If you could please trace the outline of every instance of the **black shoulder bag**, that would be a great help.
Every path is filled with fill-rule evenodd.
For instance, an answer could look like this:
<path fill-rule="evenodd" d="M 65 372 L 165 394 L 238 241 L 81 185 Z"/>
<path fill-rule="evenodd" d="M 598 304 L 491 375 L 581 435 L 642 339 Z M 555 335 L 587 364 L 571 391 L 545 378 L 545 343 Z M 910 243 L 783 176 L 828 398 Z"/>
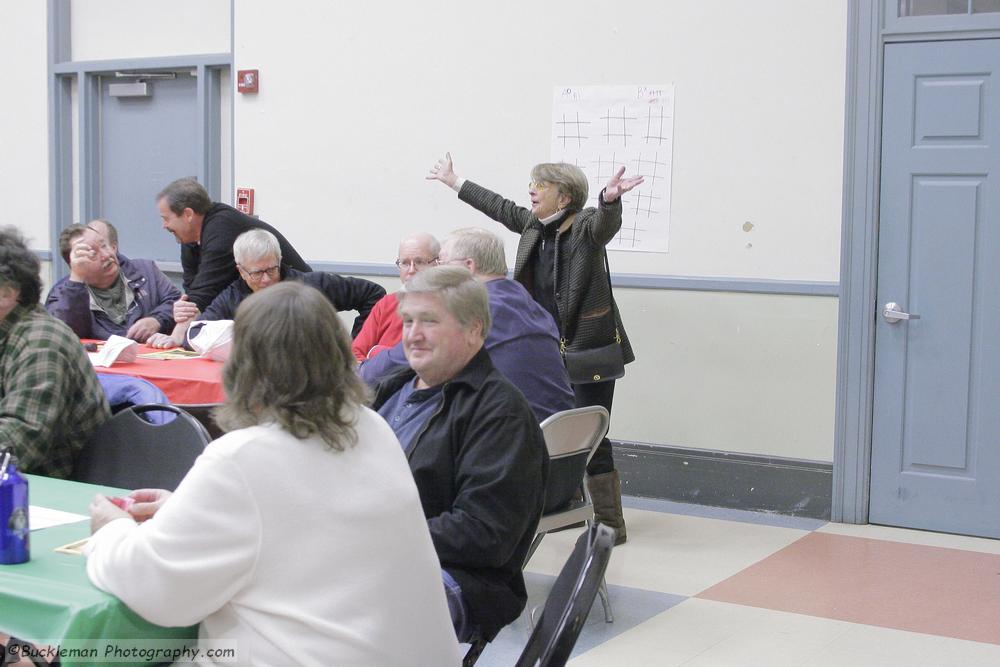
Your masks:
<path fill-rule="evenodd" d="M 624 361 L 620 335 L 616 323 L 614 341 L 609 344 L 600 347 L 578 351 L 566 350 L 565 323 L 560 342 L 560 348 L 571 384 L 585 384 L 601 382 L 621 378 L 625 375 Z M 604 263 L 608 282 L 611 305 L 609 312 L 610 317 L 614 318 L 614 307 L 613 294 L 611 290 L 610 271 L 606 249 L 604 249 Z"/>

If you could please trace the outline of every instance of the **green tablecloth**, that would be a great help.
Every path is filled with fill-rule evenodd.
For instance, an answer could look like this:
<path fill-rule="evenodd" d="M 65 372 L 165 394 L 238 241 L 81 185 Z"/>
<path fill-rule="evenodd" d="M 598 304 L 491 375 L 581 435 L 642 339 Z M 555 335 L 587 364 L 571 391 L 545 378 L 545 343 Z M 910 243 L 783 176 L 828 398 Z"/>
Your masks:
<path fill-rule="evenodd" d="M 53 552 L 55 548 L 89 536 L 89 520 L 30 532 L 31 561 L 16 565 L 0 565 L 0 630 L 23 639 L 51 644 L 68 640 L 87 640 L 83 645 L 105 650 L 102 639 L 125 640 L 169 640 L 177 645 L 192 644 L 197 637 L 197 626 L 185 628 L 164 628 L 146 622 L 115 598 L 94 587 L 87 577 L 85 556 Z M 124 490 L 28 475 L 30 504 L 87 515 L 89 502 L 95 493 L 117 496 L 127 494 Z M 79 664 L 64 657 L 63 665 Z M 68 646 L 81 646 L 80 642 L 72 641 Z"/>

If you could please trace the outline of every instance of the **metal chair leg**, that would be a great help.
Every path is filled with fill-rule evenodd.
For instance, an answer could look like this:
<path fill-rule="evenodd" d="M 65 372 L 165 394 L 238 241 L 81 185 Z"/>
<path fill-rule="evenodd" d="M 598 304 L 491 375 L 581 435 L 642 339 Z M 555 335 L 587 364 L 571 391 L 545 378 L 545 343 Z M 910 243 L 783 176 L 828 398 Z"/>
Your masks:
<path fill-rule="evenodd" d="M 477 637 L 472 639 L 470 643 L 470 647 L 463 659 L 462 667 L 472 667 L 478 660 L 487 645 L 487 642 L 481 638 Z"/>
<path fill-rule="evenodd" d="M 534 537 L 524 558 L 522 565 L 522 571 L 526 566 L 544 537 L 548 533 L 537 533 Z"/>
<path fill-rule="evenodd" d="M 605 578 L 602 576 L 601 582 L 598 591 L 604 612 L 606 623 L 614 623 L 614 618 L 609 599 L 607 587 Z"/>
<path fill-rule="evenodd" d="M 533 631 L 535 626 L 535 615 L 538 610 L 540 605 L 535 605 L 529 610 L 528 617 L 528 627 L 529 633 Z"/>

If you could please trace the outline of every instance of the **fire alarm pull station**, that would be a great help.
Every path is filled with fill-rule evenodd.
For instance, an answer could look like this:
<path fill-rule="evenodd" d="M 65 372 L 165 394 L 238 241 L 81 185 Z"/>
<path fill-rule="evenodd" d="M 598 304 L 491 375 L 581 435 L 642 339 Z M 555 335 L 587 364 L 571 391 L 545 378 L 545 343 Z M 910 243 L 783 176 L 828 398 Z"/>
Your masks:
<path fill-rule="evenodd" d="M 254 188 L 238 188 L 236 192 L 236 208 L 243 213 L 247 215 L 254 215 Z"/>
<path fill-rule="evenodd" d="M 240 93 L 257 93 L 259 89 L 259 70 L 239 70 L 237 77 L 237 91 Z"/>

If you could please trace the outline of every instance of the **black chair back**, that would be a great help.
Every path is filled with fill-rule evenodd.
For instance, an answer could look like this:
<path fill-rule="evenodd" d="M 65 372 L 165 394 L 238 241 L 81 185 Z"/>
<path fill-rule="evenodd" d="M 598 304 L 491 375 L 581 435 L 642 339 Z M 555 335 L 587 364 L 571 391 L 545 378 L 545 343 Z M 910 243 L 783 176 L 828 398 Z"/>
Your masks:
<path fill-rule="evenodd" d="M 614 529 L 595 522 L 578 540 L 571 555 L 558 576 L 545 604 L 542 615 L 517 663 L 517 667 L 539 666 L 544 667 L 565 665 L 570 655 L 596 596 L 608 564 L 616 535 Z"/>
<path fill-rule="evenodd" d="M 173 405 L 145 404 L 126 409 L 116 414 L 97 431 L 78 457 L 72 478 L 78 481 L 130 489 L 145 488 L 159 488 L 174 490 L 211 439 L 203 426 L 189 414 Z M 162 424 L 152 424 L 138 415 L 155 410 L 167 411 L 177 415 L 173 420 Z"/>
<path fill-rule="evenodd" d="M 215 421 L 214 412 L 222 403 L 206 403 L 204 404 L 177 404 L 177 406 L 188 413 L 204 426 L 211 439 L 214 440 L 225 434 Z"/>

